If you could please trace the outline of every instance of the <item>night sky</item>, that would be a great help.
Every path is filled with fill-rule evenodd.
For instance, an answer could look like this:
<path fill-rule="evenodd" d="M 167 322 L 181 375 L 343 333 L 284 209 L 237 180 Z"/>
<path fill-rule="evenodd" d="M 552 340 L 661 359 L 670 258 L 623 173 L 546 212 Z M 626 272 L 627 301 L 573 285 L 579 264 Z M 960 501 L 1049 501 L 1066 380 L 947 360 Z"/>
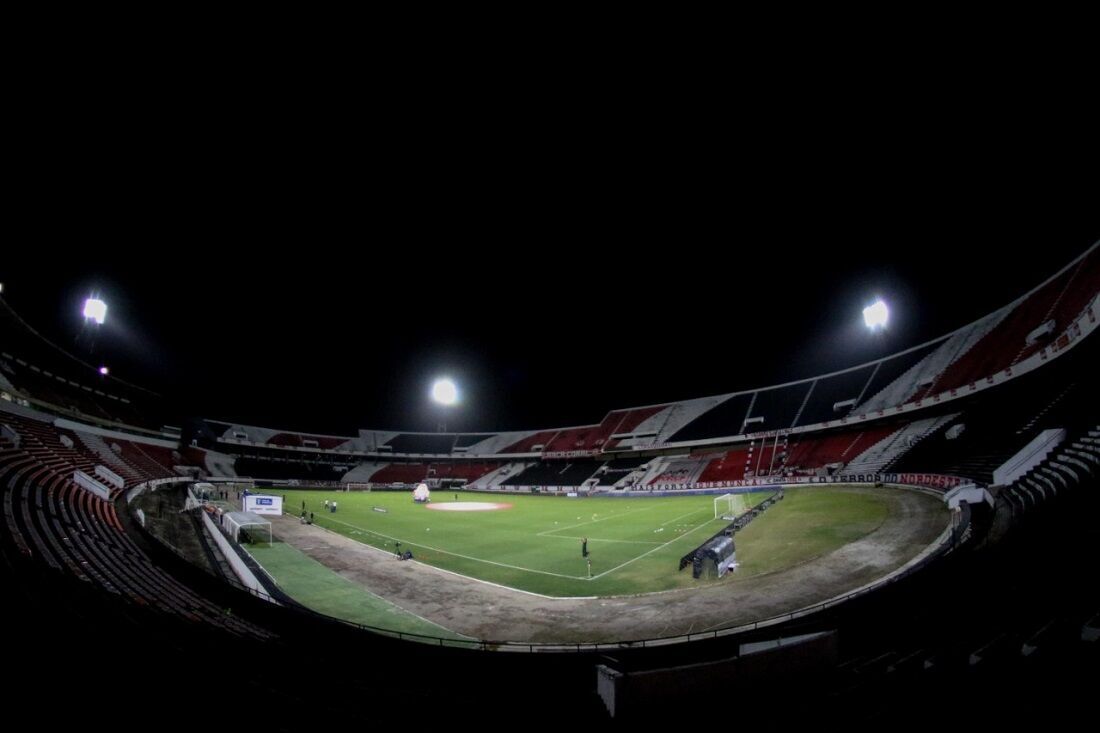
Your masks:
<path fill-rule="evenodd" d="M 728 133 L 713 121 L 617 126 L 561 116 L 538 125 L 458 126 L 441 133 L 427 121 L 389 120 L 386 133 L 359 134 L 347 119 L 307 126 L 314 135 L 285 137 L 287 129 L 217 125 L 183 115 L 166 131 L 151 123 L 95 137 L 96 126 L 75 130 L 42 118 L 35 139 L 49 142 L 19 156 L 0 277 L 7 301 L 37 329 L 87 360 L 109 364 L 114 375 L 165 393 L 192 415 L 319 432 L 344 432 L 361 427 L 432 431 L 437 422 L 426 398 L 432 376 L 445 373 L 458 381 L 465 403 L 446 420 L 452 431 L 558 427 L 599 421 L 609 409 L 696 397 L 805 377 L 883 356 L 960 327 L 1028 291 L 1100 238 L 1100 193 L 1092 160 L 1064 136 L 1021 147 L 1018 126 L 937 125 L 915 113 L 906 127 L 826 119 L 809 131 L 793 120 L 759 120 L 753 130 Z M 93 356 L 74 343 L 82 301 L 92 290 L 102 294 L 111 311 Z M 889 331 L 873 337 L 862 326 L 861 309 L 878 294 L 893 308 Z"/>

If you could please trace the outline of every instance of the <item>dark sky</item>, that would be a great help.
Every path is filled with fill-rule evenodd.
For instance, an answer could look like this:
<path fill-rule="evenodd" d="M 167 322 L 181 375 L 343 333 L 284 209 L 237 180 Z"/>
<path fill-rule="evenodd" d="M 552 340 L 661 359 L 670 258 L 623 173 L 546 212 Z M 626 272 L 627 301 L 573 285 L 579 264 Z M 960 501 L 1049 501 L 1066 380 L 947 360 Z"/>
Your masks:
<path fill-rule="evenodd" d="M 95 289 L 112 308 L 98 354 L 120 377 L 173 395 L 194 414 L 292 429 L 435 428 L 425 397 L 431 376 L 446 373 L 458 380 L 466 402 L 447 421 L 451 429 L 501 430 L 597 422 L 607 410 L 760 386 L 841 368 L 904 348 L 963 325 L 1027 291 L 1100 238 L 1100 196 L 1087 117 L 1070 114 L 1039 122 L 958 104 L 948 113 L 901 97 L 874 107 L 809 108 L 799 99 L 743 120 L 690 105 L 643 114 L 599 114 L 589 106 L 541 108 L 531 101 L 491 117 L 453 109 L 363 116 L 320 106 L 268 118 L 227 107 L 194 107 L 159 98 L 126 119 L 90 113 L 80 119 L 26 111 L 10 178 L 18 183 L 7 202 L 10 222 L 0 266 L 5 298 L 34 326 L 71 349 L 81 301 Z M 894 319 L 887 334 L 873 338 L 862 329 L 860 309 L 877 293 L 891 303 Z"/>

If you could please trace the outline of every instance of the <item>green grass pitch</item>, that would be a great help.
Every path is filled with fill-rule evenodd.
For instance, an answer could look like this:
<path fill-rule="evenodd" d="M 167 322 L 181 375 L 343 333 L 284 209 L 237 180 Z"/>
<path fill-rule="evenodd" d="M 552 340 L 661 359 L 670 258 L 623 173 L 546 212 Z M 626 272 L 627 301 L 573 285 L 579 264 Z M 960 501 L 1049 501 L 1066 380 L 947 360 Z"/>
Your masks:
<path fill-rule="evenodd" d="M 479 512 L 439 512 L 413 502 L 409 492 L 274 491 L 286 497 L 285 509 L 296 517 L 304 500 L 317 525 L 391 552 L 398 541 L 420 561 L 457 573 L 522 590 L 553 596 L 610 596 L 674 589 L 730 580 L 692 580 L 690 567 L 678 572 L 678 559 L 729 523 L 714 519 L 713 496 L 614 498 L 576 498 L 458 492 L 457 500 L 510 503 L 510 509 Z M 838 486 L 788 490 L 785 499 L 736 535 L 738 568 L 731 580 L 789 567 L 828 552 L 867 534 L 880 524 L 888 512 L 886 502 L 870 493 L 846 493 Z M 434 503 L 455 502 L 455 491 L 433 491 Z M 581 550 L 581 538 L 588 537 L 592 577 Z M 768 493 L 745 494 L 745 508 L 766 498 Z M 323 500 L 338 501 L 339 511 L 334 514 L 323 511 Z"/>

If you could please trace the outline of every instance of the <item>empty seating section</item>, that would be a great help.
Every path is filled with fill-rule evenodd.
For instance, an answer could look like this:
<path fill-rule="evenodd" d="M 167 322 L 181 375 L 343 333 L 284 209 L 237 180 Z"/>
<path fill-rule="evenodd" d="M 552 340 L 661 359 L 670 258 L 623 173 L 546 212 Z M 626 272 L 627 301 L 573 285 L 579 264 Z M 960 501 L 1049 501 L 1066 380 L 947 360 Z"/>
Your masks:
<path fill-rule="evenodd" d="M 590 427 L 577 429 L 577 436 L 567 436 L 572 430 L 563 430 L 559 437 L 554 439 L 554 447 L 548 447 L 547 450 L 601 450 L 613 447 L 618 441 L 609 438 L 618 433 L 628 433 L 636 428 L 649 417 L 660 412 L 663 407 L 641 407 L 637 409 L 620 409 L 607 415 L 601 424 Z M 567 447 L 572 439 L 574 448 Z"/>
<path fill-rule="evenodd" d="M 171 477 L 177 475 L 172 467 L 179 462 L 173 454 L 172 449 L 141 443 L 119 440 L 111 440 L 110 445 L 119 445 L 123 459 L 137 467 L 151 477 Z"/>
<path fill-rule="evenodd" d="M 821 436 L 807 435 L 791 436 L 788 447 L 786 466 L 789 471 L 811 474 L 827 465 L 839 463 L 847 463 L 867 449 L 885 438 L 897 429 L 896 425 L 889 426 L 875 426 L 858 429 L 850 429 Z"/>
<path fill-rule="evenodd" d="M 1100 292 L 1100 249 L 1096 249 L 1086 256 L 1076 269 L 1066 287 L 1057 300 L 1055 304 L 1038 325 L 1053 319 L 1054 329 L 1050 339 L 1039 339 L 1031 345 L 1026 344 L 1016 357 L 1014 363 L 1026 358 L 1051 341 L 1055 340 L 1082 312 Z"/>
<path fill-rule="evenodd" d="M 560 431 L 556 430 L 549 430 L 535 433 L 499 451 L 502 454 L 530 453 L 535 451 L 536 446 L 546 446 L 554 437 Z"/>
<path fill-rule="evenodd" d="M 96 464 L 101 462 L 97 456 L 84 448 L 75 435 L 58 430 L 49 423 L 36 420 L 0 410 L 0 422 L 9 425 L 19 434 L 22 440 L 20 448 L 24 453 L 38 461 L 42 465 L 54 470 L 67 471 L 70 479 L 73 471 L 79 470 L 94 476 Z M 74 445 L 70 448 L 62 443 L 60 435 L 65 435 Z"/>
<path fill-rule="evenodd" d="M 370 483 L 395 483 L 410 484 L 422 482 L 428 477 L 429 464 L 419 463 L 393 463 L 382 468 L 371 476 Z"/>
<path fill-rule="evenodd" d="M 272 638 L 269 632 L 245 620 L 226 614 L 225 610 L 199 595 L 157 566 L 124 532 L 112 504 L 97 498 L 75 486 L 68 478 L 68 467 L 43 465 L 32 455 L 9 445 L 0 447 L 0 489 L 4 499 L 5 521 L 0 534 L 22 554 L 37 559 L 45 565 L 94 585 L 108 593 L 120 596 L 137 605 L 153 609 L 190 622 L 215 626 L 235 635 L 262 640 Z"/>
<path fill-rule="evenodd" d="M 579 486 L 592 477 L 601 464 L 593 461 L 576 462 L 560 461 L 543 461 L 535 464 L 503 481 L 501 485 L 518 486 Z"/>
<path fill-rule="evenodd" d="M 332 450 L 343 444 L 348 442 L 351 438 L 293 433 L 278 433 L 267 440 L 267 445 L 278 446 L 317 448 L 324 450 Z"/>
<path fill-rule="evenodd" d="M 940 382 L 947 368 L 952 364 L 963 358 L 1009 315 L 1011 309 L 1005 308 L 996 313 L 986 317 L 963 329 L 946 340 L 926 361 L 916 379 L 917 387 L 913 393 L 907 396 L 905 401 L 915 401 L 941 392 Z"/>
<path fill-rule="evenodd" d="M 429 477 L 444 480 L 464 480 L 468 482 L 472 482 L 493 471 L 497 470 L 502 464 L 493 462 L 467 463 L 456 463 L 449 464 L 431 464 L 429 471 Z"/>
<path fill-rule="evenodd" d="M 413 434 L 407 433 L 398 435 L 386 443 L 394 453 L 421 454 L 449 454 L 453 450 L 455 437 L 453 434 Z"/>
<path fill-rule="evenodd" d="M 607 417 L 618 416 L 618 422 L 604 440 L 603 449 L 608 450 L 619 444 L 619 438 L 609 440 L 609 436 L 626 433 L 631 433 L 652 416 L 662 411 L 668 405 L 653 407 L 640 407 L 636 409 L 620 409 Z M 601 426 L 602 429 L 608 421 L 606 418 Z"/>
<path fill-rule="evenodd" d="M 745 478 L 746 463 L 749 452 L 747 446 L 724 452 L 715 457 L 708 463 L 699 477 L 698 481 L 702 483 L 739 481 Z"/>
<path fill-rule="evenodd" d="M 697 482 L 703 471 L 710 462 L 712 456 L 708 455 L 685 457 L 676 457 L 669 459 L 657 474 L 648 479 L 645 483 L 651 486 L 668 486 L 691 485 Z"/>
<path fill-rule="evenodd" d="M 103 465 L 117 473 L 125 482 L 128 487 L 140 483 L 145 480 L 145 474 L 113 451 L 99 435 L 81 431 L 76 433 L 77 437 L 84 446 L 102 460 Z"/>
<path fill-rule="evenodd" d="M 999 490 L 999 495 L 1008 501 L 1014 513 L 1031 509 L 1065 491 L 1089 484 L 1094 485 L 1100 474 L 1100 426 L 1093 424 L 1072 432 L 1069 439 L 1057 447 L 1037 465 L 1028 470 L 1025 474 Z"/>
<path fill-rule="evenodd" d="M 877 362 L 872 369 L 872 376 L 869 382 L 864 388 L 863 395 L 852 414 L 868 414 L 901 404 L 902 399 L 916 389 L 914 380 L 905 376 L 914 374 L 919 364 L 941 345 L 941 341 Z"/>
<path fill-rule="evenodd" d="M 264 479 L 295 479 L 301 481 L 341 481 L 347 472 L 347 466 L 345 465 L 288 458 L 274 458 L 266 456 L 241 456 L 236 459 L 235 467 L 238 475 Z"/>
<path fill-rule="evenodd" d="M 803 383 L 767 390 L 762 390 L 756 393 L 756 398 L 748 415 L 749 421 L 756 417 L 764 417 L 762 422 L 748 422 L 743 432 L 748 433 L 791 428 L 810 388 L 810 382 Z"/>
<path fill-rule="evenodd" d="M 4 371 L 14 387 L 32 398 L 80 415 L 112 421 L 115 417 L 105 409 L 94 397 L 94 392 L 89 393 L 82 389 L 82 382 L 69 379 L 48 369 L 44 371 L 19 358 L 5 352 L 0 358 L 4 360 Z M 90 381 L 87 376 L 83 376 L 84 383 Z M 104 393 L 102 402 L 106 403 L 107 399 Z"/>
<path fill-rule="evenodd" d="M 598 471 L 596 475 L 599 480 L 598 486 L 612 486 L 636 472 L 651 459 L 646 457 L 633 456 L 629 457 L 618 458 L 606 463 L 602 469 Z"/>
<path fill-rule="evenodd" d="M 815 424 L 838 419 L 850 414 L 865 387 L 869 382 L 874 370 L 873 364 L 851 371 L 816 380 L 811 393 L 795 423 L 795 427 Z M 849 401 L 854 401 L 838 410 L 833 409 L 835 404 Z"/>
<path fill-rule="evenodd" d="M 1060 334 L 1097 292 L 1097 250 L 1093 250 L 1089 256 L 1040 288 L 1016 307 L 971 350 L 948 368 L 934 386 L 936 392 L 960 388 L 1001 371 L 1046 344 L 1045 340 L 1030 347 L 1025 343 L 1030 333 L 1057 314 L 1054 334 Z M 1068 289 L 1075 284 L 1077 289 Z"/>
<path fill-rule="evenodd" d="M 898 429 L 864 450 L 847 464 L 846 470 L 856 473 L 878 472 L 886 469 L 917 443 L 944 426 L 954 418 L 955 413 L 936 417 L 920 419 L 904 424 Z"/>
<path fill-rule="evenodd" d="M 543 450 L 543 454 L 558 452 L 592 450 L 591 445 L 596 439 L 600 426 L 594 425 L 582 427 L 566 429 L 559 432 Z"/>
<path fill-rule="evenodd" d="M 994 472 L 1044 429 L 1072 427 L 1076 408 L 1083 403 L 1096 398 L 1095 390 L 1087 385 L 1063 383 L 1056 381 L 1027 390 L 1013 389 L 1009 399 L 983 399 L 955 419 L 944 429 L 928 437 L 890 466 L 890 470 L 901 472 L 932 472 L 966 477 L 984 485 L 992 483 Z M 947 434 L 956 426 L 954 437 L 949 439 Z"/>
<path fill-rule="evenodd" d="M 782 472 L 785 445 L 782 439 L 777 443 L 774 439 L 767 439 L 762 441 L 756 441 L 754 445 L 750 445 L 746 468 L 746 477 L 756 477 L 774 475 Z"/>
<path fill-rule="evenodd" d="M 676 442 L 698 440 L 740 434 L 753 394 L 747 393 L 733 396 L 707 411 L 672 435 L 667 442 Z"/>
<path fill-rule="evenodd" d="M 484 441 L 493 437 L 493 434 L 472 434 L 468 435 L 457 435 L 455 442 L 455 447 L 468 447 Z"/>

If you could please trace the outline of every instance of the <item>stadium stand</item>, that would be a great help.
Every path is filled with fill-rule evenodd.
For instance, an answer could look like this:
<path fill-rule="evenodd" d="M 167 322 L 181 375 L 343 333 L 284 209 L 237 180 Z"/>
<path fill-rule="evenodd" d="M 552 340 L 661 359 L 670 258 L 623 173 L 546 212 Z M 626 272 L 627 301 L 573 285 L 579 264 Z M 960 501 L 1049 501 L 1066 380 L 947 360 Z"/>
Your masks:
<path fill-rule="evenodd" d="M 626 480 L 632 475 L 637 473 L 651 459 L 644 457 L 635 456 L 633 457 L 617 458 L 604 464 L 594 475 L 598 480 L 598 486 L 602 488 L 613 487 Z"/>
<path fill-rule="evenodd" d="M 522 454 L 534 452 L 537 448 L 541 451 L 552 441 L 559 431 L 557 430 L 549 430 L 531 434 L 526 437 L 499 450 L 500 454 Z"/>
<path fill-rule="evenodd" d="M 906 424 L 869 447 L 857 456 L 846 466 L 845 471 L 853 473 L 874 473 L 882 470 L 919 442 L 951 421 L 956 415 L 950 414 L 942 416 L 916 420 Z"/>
<path fill-rule="evenodd" d="M 513 486 L 565 486 L 574 487 L 579 486 L 594 475 L 602 464 L 591 461 L 547 461 L 533 464 L 524 470 L 505 479 L 500 485 Z"/>
<path fill-rule="evenodd" d="M 861 708 L 877 722 L 899 710 L 924 710 L 927 723 L 943 725 L 942 712 L 928 702 L 962 689 L 983 725 L 1000 715 L 1016 722 L 1022 705 L 1052 726 L 1063 705 L 1090 701 L 1099 633 L 1100 594 L 1092 580 L 1098 555 L 1093 526 L 1100 448 L 1095 337 L 1078 349 L 1071 323 L 1089 305 L 1096 306 L 1097 258 L 1095 248 L 1026 298 L 929 346 L 852 370 L 775 388 L 608 414 L 598 426 L 500 436 L 427 436 L 371 430 L 345 441 L 223 423 L 209 447 L 232 450 L 241 473 L 313 480 L 322 475 L 411 483 L 422 478 L 459 478 L 480 486 L 575 486 L 595 477 L 605 489 L 643 473 L 640 486 L 691 486 L 741 480 L 750 474 L 815 472 L 839 463 L 847 472 L 927 472 L 992 484 L 992 475 L 1043 430 L 1064 430 L 1064 437 L 1005 484 L 990 487 L 994 508 L 962 506 L 951 540 L 963 543 L 949 558 L 865 597 L 777 624 L 772 637 L 753 630 L 685 646 L 623 648 L 610 655 L 578 644 L 570 655 L 512 655 L 409 644 L 310 614 L 286 598 L 277 606 L 259 600 L 172 553 L 127 512 L 117 489 L 105 501 L 72 481 L 73 473 L 109 464 L 129 486 L 172 475 L 178 465 L 209 468 L 209 453 L 91 430 L 159 425 L 160 407 L 155 397 L 123 398 L 85 383 L 88 376 L 0 309 L 5 344 L 0 373 L 0 491 L 5 521 L 0 525 L 0 568 L 3 570 L 6 609 L 20 615 L 8 628 L 33 640 L 44 653 L 20 654 L 8 686 L 23 706 L 23 691 L 40 688 L 56 708 L 70 708 L 76 725 L 110 709 L 101 684 L 56 683 L 58 664 L 97 669 L 104 660 L 134 653 L 134 673 L 121 680 L 127 716 L 144 700 L 162 717 L 200 707 L 203 723 L 218 713 L 205 705 L 181 705 L 181 685 L 155 687 L 171 664 L 192 664 L 183 679 L 192 685 L 209 671 L 210 658 L 237 665 L 230 672 L 237 690 L 289 703 L 285 715 L 311 707 L 300 722 L 316 725 L 315 701 L 347 696 L 362 715 L 362 700 L 371 697 L 390 706 L 469 703 L 469 689 L 422 691 L 407 682 L 425 670 L 449 680 L 464 674 L 492 685 L 495 709 L 531 710 L 551 686 L 562 697 L 555 707 L 574 715 L 595 700 L 591 690 L 593 665 L 610 665 L 621 680 L 667 673 L 672 682 L 647 694 L 619 699 L 618 718 L 643 720 L 661 710 L 668 690 L 687 690 L 695 702 L 729 692 L 730 671 L 754 654 L 753 645 L 780 645 L 804 633 L 832 633 L 844 641 L 828 655 L 832 676 L 799 676 L 793 664 L 758 681 L 740 675 L 737 693 L 763 699 L 777 685 L 809 680 L 799 706 L 816 722 L 829 711 L 838 720 Z M 443 452 L 500 442 L 489 455 L 534 452 L 535 446 L 565 446 L 562 450 L 649 449 L 648 455 L 503 463 L 488 458 L 467 461 L 391 462 L 373 454 L 387 446 L 394 453 L 447 445 Z M 738 436 L 746 417 L 765 416 L 764 430 L 852 418 L 853 422 L 772 437 L 663 449 L 666 443 Z M 1043 367 L 988 390 L 937 405 L 934 393 L 968 386 L 1040 354 Z M 268 673 L 278 663 L 278 670 L 309 669 L 316 687 L 282 687 Z M 891 410 L 920 398 L 930 402 L 920 412 L 888 415 L 876 422 L 855 421 L 866 410 Z M 315 673 L 319 649 L 339 649 L 355 662 Z M 775 714 L 768 704 L 737 711 L 741 723 L 761 709 Z M 58 416 L 85 419 L 88 429 L 55 422 Z M 1006 511 L 1016 533 L 1000 541 Z M 612 437 L 645 430 L 645 443 Z M 67 711 L 40 707 L 53 723 Z M 835 410 L 836 403 L 855 399 L 859 406 Z M 385 659 L 385 664 L 363 665 L 362 659 Z"/>
<path fill-rule="evenodd" d="M 593 425 L 584 427 L 564 429 L 558 432 L 544 448 L 543 454 L 562 453 L 578 451 L 590 451 L 595 450 L 594 445 L 599 439 L 601 425 Z"/>
<path fill-rule="evenodd" d="M 788 447 L 788 455 L 785 463 L 787 471 L 814 474 L 831 465 L 844 464 L 852 461 L 864 451 L 894 433 L 897 428 L 891 424 L 865 427 L 844 429 L 826 434 L 802 434 L 792 437 Z"/>
<path fill-rule="evenodd" d="M 731 396 L 718 405 L 710 409 L 675 432 L 668 442 L 685 442 L 738 434 L 742 432 L 750 404 L 753 400 L 754 394 L 744 393 Z"/>
<path fill-rule="evenodd" d="M 335 436 L 313 435 L 285 432 L 273 435 L 267 439 L 267 444 L 273 446 L 284 446 L 330 450 L 336 449 L 348 443 L 350 439 Z"/>
<path fill-rule="evenodd" d="M 455 436 L 451 434 L 415 434 L 408 433 L 398 435 L 386 443 L 394 453 L 411 454 L 450 454 L 455 444 Z"/>
<path fill-rule="evenodd" d="M 370 481 L 374 483 L 413 484 L 426 480 L 428 476 L 429 464 L 417 463 L 393 463 L 385 466 L 371 476 Z"/>
<path fill-rule="evenodd" d="M 965 355 L 945 370 L 924 394 L 959 388 L 1012 366 L 1041 347 L 1047 341 L 1053 341 L 1095 296 L 1100 286 L 1100 250 L 1094 248 L 1088 255 L 1030 294 L 1016 306 Z M 1028 335 L 1049 321 L 1054 321 L 1052 338 L 1028 344 Z M 1070 288 L 1076 281 L 1078 289 Z"/>
<path fill-rule="evenodd" d="M 814 380 L 805 401 L 792 426 L 793 427 L 816 424 L 844 417 L 851 413 L 858 401 L 874 370 L 874 366 L 864 366 L 855 369 Z"/>
<path fill-rule="evenodd" d="M 723 452 L 710 460 L 698 478 L 698 482 L 703 484 L 739 481 L 745 478 L 749 452 L 747 446 Z"/>

